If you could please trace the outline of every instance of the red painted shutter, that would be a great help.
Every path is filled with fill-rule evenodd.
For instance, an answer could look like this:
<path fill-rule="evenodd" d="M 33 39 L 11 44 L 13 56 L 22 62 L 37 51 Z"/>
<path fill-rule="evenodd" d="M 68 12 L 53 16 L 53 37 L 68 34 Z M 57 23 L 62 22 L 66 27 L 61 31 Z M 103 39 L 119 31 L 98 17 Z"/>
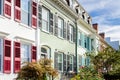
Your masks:
<path fill-rule="evenodd" d="M 11 0 L 5 0 L 4 3 L 4 15 L 9 18 L 11 18 Z"/>
<path fill-rule="evenodd" d="M 7 40 L 4 40 L 4 71 L 3 69 L 4 73 L 10 73 L 11 71 L 11 41 Z"/>
<path fill-rule="evenodd" d="M 32 46 L 32 52 L 31 50 L 32 54 L 31 57 L 32 55 L 32 62 L 35 62 L 36 60 L 36 46 Z"/>
<path fill-rule="evenodd" d="M 37 3 L 32 1 L 32 27 L 35 28 L 37 27 Z"/>
<path fill-rule="evenodd" d="M 15 0 L 15 6 L 14 10 L 15 8 L 14 13 L 15 11 L 14 15 L 15 13 L 14 17 L 15 15 L 15 20 L 19 22 L 20 22 L 21 18 L 21 5 L 20 7 L 21 3 L 20 5 L 20 0 Z"/>
<path fill-rule="evenodd" d="M 20 62 L 21 64 L 20 59 L 20 54 L 21 52 L 20 47 L 20 43 L 18 42 L 14 42 L 14 70 L 15 74 L 17 72 L 19 72 L 20 68 Z"/>

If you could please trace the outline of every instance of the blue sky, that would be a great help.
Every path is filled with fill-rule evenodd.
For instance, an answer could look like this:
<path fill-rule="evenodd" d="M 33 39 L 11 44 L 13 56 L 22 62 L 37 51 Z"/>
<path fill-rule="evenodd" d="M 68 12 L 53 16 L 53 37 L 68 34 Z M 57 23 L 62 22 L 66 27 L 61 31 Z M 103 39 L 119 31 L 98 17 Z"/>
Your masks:
<path fill-rule="evenodd" d="M 99 32 L 105 32 L 105 37 L 111 37 L 111 40 L 115 40 L 113 41 L 119 40 L 120 42 L 120 0 L 79 0 L 80 3 L 84 8 L 90 15 L 92 18 L 92 22 L 94 23 L 98 23 L 99 28 Z"/>

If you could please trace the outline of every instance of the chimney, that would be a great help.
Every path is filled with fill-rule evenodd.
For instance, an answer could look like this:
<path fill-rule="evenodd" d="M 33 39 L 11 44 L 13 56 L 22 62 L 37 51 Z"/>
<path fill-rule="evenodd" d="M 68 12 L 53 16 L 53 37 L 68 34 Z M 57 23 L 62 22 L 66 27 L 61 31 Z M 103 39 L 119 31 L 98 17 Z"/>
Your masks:
<path fill-rule="evenodd" d="M 94 24 L 92 24 L 94 29 L 97 31 L 98 34 L 98 24 L 96 23 Z"/>
<path fill-rule="evenodd" d="M 99 33 L 100 36 L 104 39 L 105 39 L 105 33 Z"/>

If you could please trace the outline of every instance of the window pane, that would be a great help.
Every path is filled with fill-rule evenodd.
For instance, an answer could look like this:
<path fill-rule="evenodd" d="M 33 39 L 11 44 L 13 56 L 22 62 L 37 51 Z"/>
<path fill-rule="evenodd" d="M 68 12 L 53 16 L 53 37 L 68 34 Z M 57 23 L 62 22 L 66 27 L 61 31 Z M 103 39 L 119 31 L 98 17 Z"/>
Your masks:
<path fill-rule="evenodd" d="M 58 56 L 58 70 L 62 71 L 62 66 L 63 68 L 62 64 L 63 66 L 63 58 L 62 53 L 59 53 Z"/>
<path fill-rule="evenodd" d="M 58 35 L 59 37 L 63 37 L 63 21 L 64 23 L 63 19 L 59 18 L 58 19 Z"/>
<path fill-rule="evenodd" d="M 70 41 L 73 41 L 73 26 L 70 25 Z"/>
<path fill-rule="evenodd" d="M 27 25 L 28 25 L 29 21 L 29 13 L 30 1 L 28 0 L 21 0 L 21 22 Z"/>
<path fill-rule="evenodd" d="M 25 62 L 29 62 L 30 60 L 30 46 L 26 44 L 22 44 L 21 49 L 21 63 Z"/>
<path fill-rule="evenodd" d="M 49 31 L 49 11 L 47 9 L 43 8 L 42 9 L 42 29 L 46 31 Z"/>

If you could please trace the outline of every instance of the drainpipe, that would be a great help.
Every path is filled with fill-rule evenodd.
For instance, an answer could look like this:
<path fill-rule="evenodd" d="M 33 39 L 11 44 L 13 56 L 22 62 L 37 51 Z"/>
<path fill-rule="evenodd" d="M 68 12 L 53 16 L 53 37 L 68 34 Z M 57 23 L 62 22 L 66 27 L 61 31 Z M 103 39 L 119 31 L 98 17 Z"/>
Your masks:
<path fill-rule="evenodd" d="M 76 62 L 76 75 L 78 73 L 77 62 L 77 42 L 78 30 L 77 24 L 77 20 L 75 20 L 76 32 L 76 37 L 75 46 L 75 50 Z"/>
<path fill-rule="evenodd" d="M 41 1 L 37 0 L 37 25 L 35 37 L 35 41 L 37 48 L 37 56 L 36 54 L 37 61 L 39 61 L 41 54 L 40 39 L 40 32 L 38 20 L 38 5 L 41 5 L 39 4 L 40 2 Z"/>

